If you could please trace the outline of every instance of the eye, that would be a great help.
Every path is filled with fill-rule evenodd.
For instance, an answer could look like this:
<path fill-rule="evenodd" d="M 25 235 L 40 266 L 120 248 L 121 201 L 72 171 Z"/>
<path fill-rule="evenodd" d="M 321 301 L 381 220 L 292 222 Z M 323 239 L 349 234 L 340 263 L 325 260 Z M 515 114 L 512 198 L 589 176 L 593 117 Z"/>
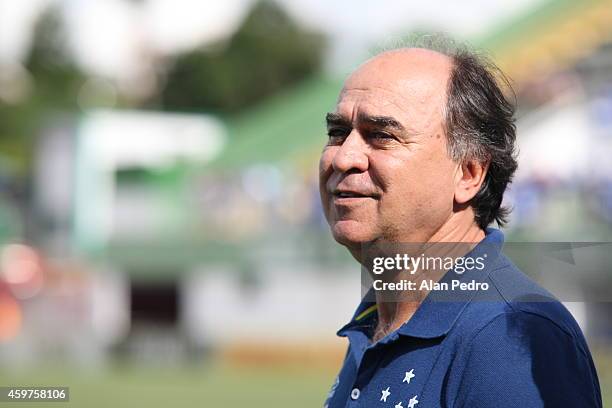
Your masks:
<path fill-rule="evenodd" d="M 370 135 L 371 138 L 378 139 L 394 139 L 394 136 L 384 132 L 372 132 Z"/>
<path fill-rule="evenodd" d="M 350 133 L 350 129 L 346 128 L 336 127 L 332 128 L 328 128 L 328 135 L 329 139 L 328 143 L 331 144 L 342 144 L 344 140 Z"/>
<path fill-rule="evenodd" d="M 393 142 L 397 140 L 396 137 L 391 134 L 385 132 L 379 131 L 375 131 L 368 133 L 368 138 L 371 142 L 372 143 L 381 145 L 384 144 L 388 144 Z"/>

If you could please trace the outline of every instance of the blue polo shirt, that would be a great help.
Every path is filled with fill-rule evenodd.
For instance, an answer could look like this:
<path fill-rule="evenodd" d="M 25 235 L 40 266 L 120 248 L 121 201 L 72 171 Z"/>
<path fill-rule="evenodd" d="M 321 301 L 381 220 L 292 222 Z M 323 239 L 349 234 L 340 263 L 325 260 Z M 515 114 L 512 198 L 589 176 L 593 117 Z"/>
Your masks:
<path fill-rule="evenodd" d="M 359 407 L 423 408 L 428 407 L 480 408 L 491 407 L 602 407 L 601 394 L 596 371 L 586 342 L 580 328 L 566 308 L 549 293 L 518 270 L 502 252 L 503 235 L 499 230 L 488 228 L 485 239 L 469 254 L 475 257 L 486 253 L 488 261 L 482 270 L 473 269 L 461 275 L 448 271 L 440 282 L 456 279 L 489 283 L 486 291 L 462 291 L 449 298 L 447 292 L 431 291 L 412 317 L 398 329 L 375 343 L 371 339 L 377 320 L 377 309 L 370 292 L 361 303 L 350 322 L 339 331 L 337 335 L 349 338 L 349 346 L 343 365 L 325 403 L 326 408 Z"/>

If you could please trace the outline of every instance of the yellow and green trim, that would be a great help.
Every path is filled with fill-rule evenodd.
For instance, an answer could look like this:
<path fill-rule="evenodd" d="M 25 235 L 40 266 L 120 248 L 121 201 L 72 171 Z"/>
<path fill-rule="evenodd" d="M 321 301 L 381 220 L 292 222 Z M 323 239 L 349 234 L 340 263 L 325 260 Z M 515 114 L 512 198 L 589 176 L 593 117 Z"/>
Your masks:
<path fill-rule="evenodd" d="M 378 306 L 375 304 L 366 309 L 357 316 L 355 317 L 354 321 L 358 322 L 364 319 L 372 314 L 376 311 L 377 311 Z"/>

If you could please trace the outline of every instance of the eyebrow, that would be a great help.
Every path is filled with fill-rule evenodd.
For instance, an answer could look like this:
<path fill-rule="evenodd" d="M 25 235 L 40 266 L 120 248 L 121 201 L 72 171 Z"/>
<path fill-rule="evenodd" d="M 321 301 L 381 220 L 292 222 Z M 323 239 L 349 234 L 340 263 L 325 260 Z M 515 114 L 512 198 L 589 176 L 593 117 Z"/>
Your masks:
<path fill-rule="evenodd" d="M 358 116 L 358 122 L 375 127 L 384 128 L 392 128 L 401 131 L 405 130 L 404 126 L 394 118 L 389 116 L 368 115 L 361 113 Z M 327 126 L 332 126 L 334 125 L 339 126 L 352 127 L 352 124 L 350 120 L 344 116 L 336 113 L 327 113 L 326 118 Z"/>
<path fill-rule="evenodd" d="M 392 128 L 399 131 L 404 131 L 404 127 L 395 118 L 388 116 L 372 116 L 364 114 L 360 114 L 358 117 L 358 122 L 367 124 L 373 126 L 383 128 Z"/>
<path fill-rule="evenodd" d="M 330 112 L 326 114 L 326 122 L 328 127 L 333 126 L 337 126 L 352 127 L 351 121 L 345 117 L 339 114 Z"/>

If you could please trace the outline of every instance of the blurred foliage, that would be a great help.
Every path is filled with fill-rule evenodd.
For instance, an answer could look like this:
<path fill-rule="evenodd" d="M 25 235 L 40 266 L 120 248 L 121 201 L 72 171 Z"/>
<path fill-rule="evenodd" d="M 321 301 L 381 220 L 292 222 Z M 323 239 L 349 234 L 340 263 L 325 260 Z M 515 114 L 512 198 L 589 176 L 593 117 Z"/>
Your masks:
<path fill-rule="evenodd" d="M 139 107 L 162 109 L 169 111 L 204 111 L 220 114 L 233 113 L 252 105 L 287 86 L 311 76 L 320 66 L 323 57 L 324 39 L 322 35 L 302 29 L 274 2 L 265 0 L 255 4 L 236 33 L 227 40 L 180 55 L 170 63 L 160 91 Z M 22 174 L 26 174 L 31 162 L 35 139 L 44 123 L 79 111 L 78 99 L 80 91 L 88 78 L 79 68 L 69 53 L 61 15 L 58 8 L 51 6 L 38 19 L 30 52 L 24 64 L 26 93 L 19 101 L 10 104 L 0 101 L 0 160 L 7 161 Z"/>
<path fill-rule="evenodd" d="M 51 112 L 63 112 L 77 110 L 77 96 L 80 88 L 85 80 L 85 76 L 72 61 L 67 52 L 65 45 L 65 39 L 60 16 L 56 8 L 51 7 L 42 14 L 36 26 L 31 50 L 25 62 L 25 67 L 28 73 L 28 89 L 24 98 L 16 104 L 9 105 L 0 103 L 0 149 L 14 160 L 19 169 L 26 170 L 30 161 L 34 141 L 41 124 Z"/>
<path fill-rule="evenodd" d="M 163 108 L 167 110 L 210 111 L 223 114 L 236 112 L 280 90 L 309 76 L 319 68 L 323 57 L 324 38 L 319 34 L 306 31 L 297 26 L 285 12 L 274 2 L 265 0 L 255 4 L 239 29 L 229 40 L 210 47 L 199 49 L 179 56 L 169 71 L 161 97 Z"/>

